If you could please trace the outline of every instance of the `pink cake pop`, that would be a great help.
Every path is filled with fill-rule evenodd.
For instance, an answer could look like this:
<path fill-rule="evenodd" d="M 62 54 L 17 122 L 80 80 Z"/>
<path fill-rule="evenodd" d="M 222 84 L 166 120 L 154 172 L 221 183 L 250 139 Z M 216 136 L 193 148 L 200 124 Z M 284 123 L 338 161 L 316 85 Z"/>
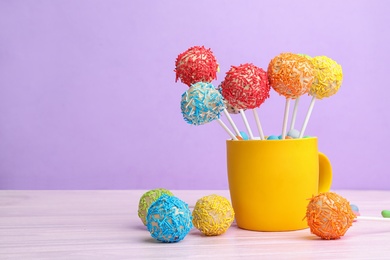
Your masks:
<path fill-rule="evenodd" d="M 264 136 L 262 132 L 260 121 L 258 118 L 257 112 L 255 108 L 259 107 L 269 96 L 270 87 L 268 81 L 267 73 L 260 68 L 252 64 L 249 63 L 238 66 L 232 66 L 226 74 L 225 80 L 221 83 L 221 91 L 223 96 L 230 105 L 240 110 L 242 116 L 250 137 L 250 139 L 254 139 L 253 135 L 245 116 L 244 109 L 253 109 L 257 125 L 259 129 L 260 137 L 264 140 Z"/>

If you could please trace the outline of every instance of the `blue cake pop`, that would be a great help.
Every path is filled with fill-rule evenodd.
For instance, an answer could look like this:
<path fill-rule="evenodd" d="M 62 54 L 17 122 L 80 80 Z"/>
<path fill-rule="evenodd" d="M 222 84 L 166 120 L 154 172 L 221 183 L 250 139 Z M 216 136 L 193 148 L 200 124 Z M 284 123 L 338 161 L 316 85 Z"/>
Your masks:
<path fill-rule="evenodd" d="M 152 237 L 159 241 L 168 243 L 177 242 L 181 241 L 189 232 L 193 226 L 192 221 L 192 215 L 187 204 L 181 200 L 176 197 L 163 194 L 149 207 L 147 217 L 147 227 Z"/>
<path fill-rule="evenodd" d="M 220 115 L 224 108 L 223 98 L 219 91 L 210 83 L 199 82 L 194 84 L 182 95 L 181 104 L 181 110 L 185 121 L 190 124 L 197 125 L 202 125 L 210 122 L 216 119 L 220 119 Z"/>

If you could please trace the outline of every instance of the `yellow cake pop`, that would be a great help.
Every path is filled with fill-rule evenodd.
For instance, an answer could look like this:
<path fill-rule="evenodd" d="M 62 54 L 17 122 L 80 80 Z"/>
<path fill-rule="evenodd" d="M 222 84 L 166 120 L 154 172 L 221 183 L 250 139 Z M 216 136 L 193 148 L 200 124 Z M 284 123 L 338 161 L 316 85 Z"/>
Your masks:
<path fill-rule="evenodd" d="M 234 219 L 234 211 L 229 201 L 225 198 L 221 196 L 213 194 L 208 196 L 203 197 L 197 201 L 192 214 L 192 221 L 195 227 L 207 236 L 214 236 L 224 234 L 229 227 L 232 223 Z"/>
<path fill-rule="evenodd" d="M 316 56 L 311 61 L 314 67 L 314 80 L 309 91 L 310 95 L 319 99 L 332 96 L 332 95 L 336 94 L 340 87 L 341 86 L 343 77 L 342 68 L 337 62 L 325 56 Z"/>

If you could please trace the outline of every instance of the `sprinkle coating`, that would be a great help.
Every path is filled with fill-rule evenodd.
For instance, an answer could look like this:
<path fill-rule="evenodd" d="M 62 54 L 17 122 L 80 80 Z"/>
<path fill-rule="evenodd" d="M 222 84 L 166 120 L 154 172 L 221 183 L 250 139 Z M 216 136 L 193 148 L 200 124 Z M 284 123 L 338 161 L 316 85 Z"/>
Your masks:
<path fill-rule="evenodd" d="M 164 194 L 150 206 L 147 216 L 147 227 L 152 237 L 159 241 L 168 243 L 177 242 L 181 241 L 189 232 L 193 226 L 191 212 L 188 207 L 186 203 L 174 196 L 169 196 Z"/>
<path fill-rule="evenodd" d="M 217 78 L 217 73 L 219 66 L 213 53 L 210 48 L 209 50 L 203 46 L 195 46 L 190 48 L 184 52 L 178 55 L 175 63 L 176 83 L 180 79 L 183 83 L 189 86 L 197 82 L 210 82 Z"/>
<path fill-rule="evenodd" d="M 335 61 L 325 56 L 317 56 L 311 60 L 314 67 L 314 80 L 309 92 L 309 94 L 319 99 L 326 98 L 324 97 L 329 97 L 337 93 L 342 83 L 343 75 L 342 71 L 342 67 Z"/>
<path fill-rule="evenodd" d="M 151 204 L 157 200 L 161 195 L 166 194 L 166 195 L 173 196 L 172 192 L 166 189 L 160 188 L 156 189 L 150 190 L 142 195 L 139 202 L 138 211 L 138 215 L 145 226 L 146 224 L 146 218 L 147 212 Z"/>
<path fill-rule="evenodd" d="M 212 121 L 216 119 L 220 118 L 221 111 L 224 109 L 224 105 L 223 98 L 219 91 L 210 83 L 197 82 L 193 85 L 182 95 L 181 104 L 181 109 L 183 117 L 186 122 L 190 124 L 197 125 L 202 125 Z"/>
<path fill-rule="evenodd" d="M 271 87 L 280 95 L 282 95 L 288 98 L 296 99 L 302 95 L 308 93 L 313 82 L 314 78 L 314 69 L 311 61 L 307 58 L 305 56 L 291 53 L 283 53 L 273 58 L 269 64 L 267 72 L 268 72 L 268 76 Z"/>
<path fill-rule="evenodd" d="M 312 233 L 326 240 L 334 239 L 338 239 L 343 236 L 352 224 L 355 217 L 355 215 L 351 209 L 349 201 L 337 194 L 332 192 L 325 192 L 311 198 L 307 208 L 306 219 Z"/>
<path fill-rule="evenodd" d="M 224 99 L 223 98 L 225 106 L 225 107 L 228 112 L 228 113 L 232 114 L 236 114 L 240 113 L 240 110 L 237 108 L 236 108 L 229 103 L 228 100 Z M 221 83 L 217 88 L 217 89 L 222 95 L 222 92 Z"/>
<path fill-rule="evenodd" d="M 230 70 L 226 74 L 225 80 L 221 83 L 221 91 L 223 96 L 232 107 L 238 109 L 253 109 L 259 107 L 269 96 L 270 87 L 269 84 L 267 74 L 264 70 L 250 63 L 246 63 L 238 66 L 231 66 Z"/>
<path fill-rule="evenodd" d="M 192 214 L 193 218 L 192 221 L 194 226 L 203 233 L 207 236 L 213 236 L 220 235 L 226 232 L 231 225 L 234 219 L 234 211 L 229 201 L 225 198 L 215 194 L 211 194 L 213 195 L 205 196 L 198 200 L 196 204 Z"/>

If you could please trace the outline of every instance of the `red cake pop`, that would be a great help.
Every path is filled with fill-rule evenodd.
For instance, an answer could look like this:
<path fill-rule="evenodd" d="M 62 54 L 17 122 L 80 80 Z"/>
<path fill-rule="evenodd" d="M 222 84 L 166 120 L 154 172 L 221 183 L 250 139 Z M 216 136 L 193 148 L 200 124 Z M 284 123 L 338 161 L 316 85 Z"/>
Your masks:
<path fill-rule="evenodd" d="M 269 96 L 270 87 L 269 84 L 267 74 L 264 70 L 252 64 L 248 63 L 237 66 L 232 66 L 230 70 L 226 74 L 225 80 L 221 83 L 221 92 L 226 101 L 233 107 L 239 109 L 249 134 L 250 139 L 254 139 L 252 132 L 245 116 L 244 109 L 253 109 L 261 140 L 264 139 L 264 135 L 262 131 L 260 121 L 255 108 L 259 107 Z"/>
<path fill-rule="evenodd" d="M 234 107 L 238 109 L 253 109 L 259 107 L 269 96 L 270 87 L 268 82 L 267 73 L 262 69 L 254 65 L 249 63 L 250 64 L 243 64 L 239 66 L 232 66 L 230 70 L 226 74 L 225 80 L 221 83 L 222 94 L 227 101 Z"/>
<path fill-rule="evenodd" d="M 195 46 L 190 48 L 184 52 L 178 55 L 175 63 L 176 81 L 179 79 L 185 84 L 189 86 L 189 87 L 193 84 L 199 82 L 205 82 L 209 83 L 218 77 L 216 75 L 219 67 L 215 57 L 211 50 L 207 49 L 203 46 Z"/>

